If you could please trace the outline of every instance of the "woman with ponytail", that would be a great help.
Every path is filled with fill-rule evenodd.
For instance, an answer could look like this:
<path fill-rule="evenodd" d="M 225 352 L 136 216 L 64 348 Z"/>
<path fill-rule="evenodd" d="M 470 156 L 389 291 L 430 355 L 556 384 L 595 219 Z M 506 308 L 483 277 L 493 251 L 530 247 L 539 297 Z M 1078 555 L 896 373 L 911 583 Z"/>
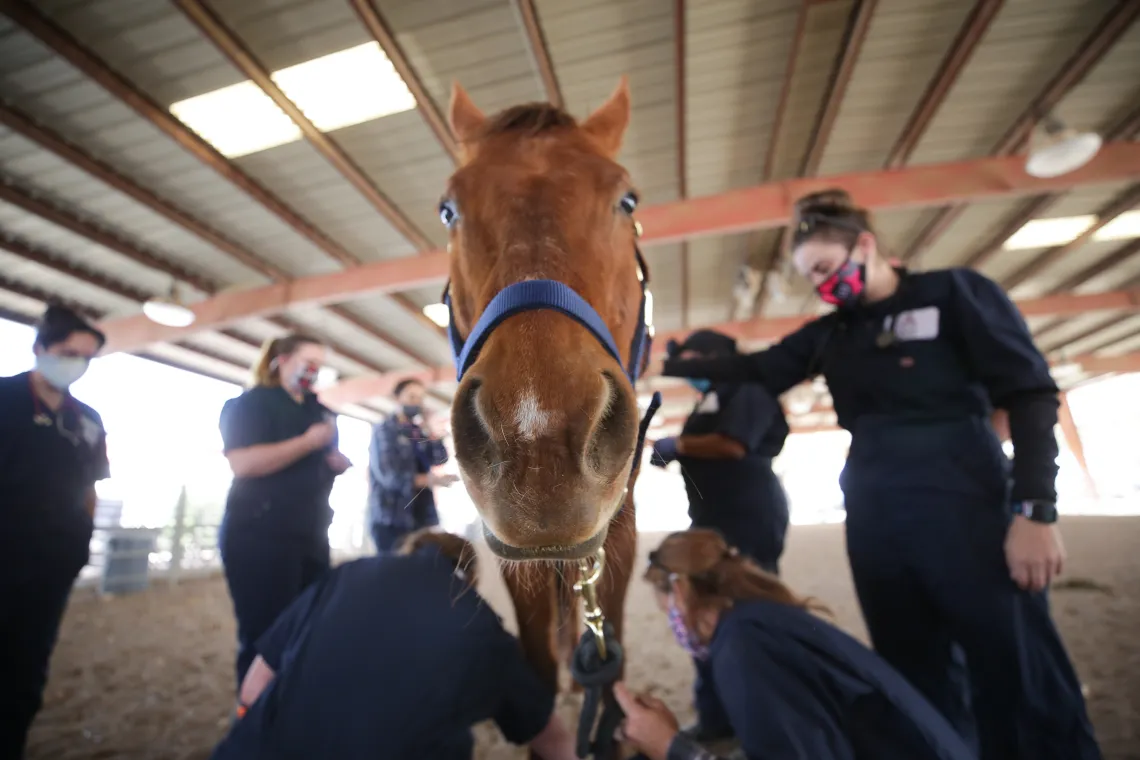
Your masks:
<path fill-rule="evenodd" d="M 223 406 L 220 423 L 225 455 L 234 475 L 218 540 L 227 582 L 234 606 L 238 629 L 237 680 L 239 686 L 253 658 L 252 645 L 292 601 L 329 568 L 328 528 L 332 517 L 328 501 L 334 479 L 351 465 L 338 449 L 334 414 L 319 403 L 312 389 L 326 352 L 320 341 L 301 335 L 291 335 L 267 341 L 253 369 L 252 387 Z"/>
<path fill-rule="evenodd" d="M 814 600 L 799 597 L 778 579 L 726 544 L 720 534 L 705 528 L 670 534 L 652 554 L 644 579 L 651 584 L 679 644 L 692 656 L 710 662 L 715 688 L 740 743 L 740 752 L 749 760 L 971 760 L 975 757 L 951 726 L 907 681 L 870 650 L 825 619 L 828 610 Z M 679 730 L 676 719 L 658 699 L 635 695 L 619 682 L 614 692 L 627 717 L 622 727 L 623 737 L 651 760 L 718 760 Z"/>
<path fill-rule="evenodd" d="M 1088 717 L 1081 686 L 1050 615 L 1046 588 L 1063 567 L 1064 554 L 1056 524 L 1058 387 L 1019 310 L 997 283 L 972 269 L 958 268 L 912 272 L 892 264 L 876 236 L 869 214 L 840 189 L 810 194 L 796 202 L 791 237 L 791 261 L 824 303 L 836 307 L 765 350 L 753 354 L 665 361 L 665 375 L 762 384 L 774 397 L 820 374 L 826 379 L 840 426 L 851 432 L 851 446 L 840 482 L 845 496 L 847 552 L 859 601 L 874 648 L 933 703 L 970 743 L 977 743 L 981 760 L 1099 760 L 1101 755 Z M 1005 409 L 1015 457 L 1008 459 L 990 421 L 994 409 Z"/>

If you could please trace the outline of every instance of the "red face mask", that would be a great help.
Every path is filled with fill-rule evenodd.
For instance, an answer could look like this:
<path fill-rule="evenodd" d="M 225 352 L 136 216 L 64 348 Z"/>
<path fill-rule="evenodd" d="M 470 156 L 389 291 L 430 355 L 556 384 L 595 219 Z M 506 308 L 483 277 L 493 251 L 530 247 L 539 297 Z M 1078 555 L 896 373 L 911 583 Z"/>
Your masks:
<path fill-rule="evenodd" d="M 316 364 L 310 362 L 303 365 L 297 369 L 292 378 L 294 386 L 297 390 L 304 391 L 309 391 L 315 385 L 318 375 L 320 367 Z"/>
<path fill-rule="evenodd" d="M 817 291 L 820 297 L 824 302 L 841 307 L 851 307 L 858 303 L 865 289 L 865 265 L 857 263 L 848 258 L 835 273 L 817 287 Z"/>

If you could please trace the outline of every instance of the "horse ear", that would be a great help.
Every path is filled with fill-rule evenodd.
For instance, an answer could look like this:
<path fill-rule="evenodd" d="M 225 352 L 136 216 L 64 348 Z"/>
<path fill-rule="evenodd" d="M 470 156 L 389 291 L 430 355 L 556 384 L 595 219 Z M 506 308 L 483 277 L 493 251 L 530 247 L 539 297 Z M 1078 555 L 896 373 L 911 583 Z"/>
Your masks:
<path fill-rule="evenodd" d="M 624 135 L 630 120 L 631 104 L 627 77 L 623 75 L 613 93 L 606 102 L 591 114 L 582 125 L 582 129 L 589 135 L 610 158 L 616 157 L 621 147 Z"/>
<path fill-rule="evenodd" d="M 461 144 L 470 142 L 481 129 L 486 121 L 485 115 L 473 102 L 459 83 L 453 83 L 449 112 L 449 122 L 453 133 Z"/>

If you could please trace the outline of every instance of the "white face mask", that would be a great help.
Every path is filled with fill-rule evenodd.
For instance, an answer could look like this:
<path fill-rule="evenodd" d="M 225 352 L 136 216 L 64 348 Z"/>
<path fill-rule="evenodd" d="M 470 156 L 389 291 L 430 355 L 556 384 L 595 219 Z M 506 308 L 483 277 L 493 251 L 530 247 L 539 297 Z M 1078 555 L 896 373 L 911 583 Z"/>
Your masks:
<path fill-rule="evenodd" d="M 89 360 L 82 357 L 64 357 L 45 353 L 36 356 L 36 371 L 52 386 L 60 391 L 66 391 L 70 386 L 84 375 L 89 365 Z"/>

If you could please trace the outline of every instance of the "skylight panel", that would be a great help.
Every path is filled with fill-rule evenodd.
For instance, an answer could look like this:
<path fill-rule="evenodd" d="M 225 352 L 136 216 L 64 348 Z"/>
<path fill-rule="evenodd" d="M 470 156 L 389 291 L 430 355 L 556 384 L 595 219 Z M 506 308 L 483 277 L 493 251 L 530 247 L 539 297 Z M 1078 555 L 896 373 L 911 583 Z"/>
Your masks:
<path fill-rule="evenodd" d="M 1030 220 L 1004 242 L 1003 248 L 1008 250 L 1048 248 L 1070 243 L 1093 225 L 1097 218 L 1094 214 L 1078 216 Z"/>
<path fill-rule="evenodd" d="M 1140 210 L 1133 210 L 1121 214 L 1106 224 L 1093 235 L 1093 239 L 1097 241 L 1106 241 L 1128 239 L 1140 237 Z"/>
<path fill-rule="evenodd" d="M 441 327 L 447 327 L 449 320 L 449 312 L 445 303 L 433 303 L 423 307 L 422 311 L 431 321 Z"/>
<path fill-rule="evenodd" d="M 416 105 L 414 98 L 378 44 L 371 42 L 285 68 L 271 74 L 273 81 L 319 130 L 327 132 L 413 109 Z M 169 108 L 172 113 L 225 156 L 235 158 L 300 140 L 302 131 L 256 84 L 249 80 L 176 103 Z"/>

